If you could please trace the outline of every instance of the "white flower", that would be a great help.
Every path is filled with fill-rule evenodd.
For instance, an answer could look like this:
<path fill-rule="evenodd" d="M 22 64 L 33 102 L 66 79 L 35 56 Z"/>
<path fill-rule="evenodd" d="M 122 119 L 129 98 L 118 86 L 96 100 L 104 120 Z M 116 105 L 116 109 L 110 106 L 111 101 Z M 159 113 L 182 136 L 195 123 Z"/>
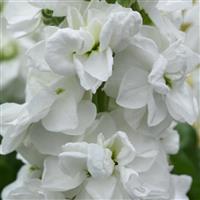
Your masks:
<path fill-rule="evenodd" d="M 132 182 L 125 184 L 126 180 L 124 180 L 124 173 L 129 170 L 133 172 L 137 181 L 141 180 L 140 179 L 139 173 L 145 173 L 150 170 L 157 156 L 156 152 L 137 152 L 129 140 L 126 134 L 122 132 L 118 132 L 106 140 L 100 134 L 98 138 L 98 144 L 81 142 L 82 143 L 68 143 L 63 148 L 63 152 L 59 155 L 59 159 L 55 157 L 49 157 L 45 162 L 45 171 L 43 175 L 43 186 L 52 191 L 67 191 L 73 189 L 77 190 L 80 186 L 83 193 L 88 193 L 88 195 L 94 199 L 99 198 L 114 198 L 115 194 L 115 191 L 119 190 L 117 193 L 122 196 L 126 194 L 125 190 L 129 190 L 130 184 L 134 187 L 141 187 Z M 139 147 L 144 141 L 140 140 L 135 141 Z M 107 186 L 113 184 L 111 191 L 109 193 Z M 124 189 L 118 188 L 120 184 L 124 184 Z M 51 170 L 55 170 L 59 173 L 54 174 Z M 129 194 L 133 197 L 138 194 L 133 191 L 134 195 Z M 101 194 L 101 190 L 107 191 Z"/>
<path fill-rule="evenodd" d="M 41 186 L 41 181 L 39 178 L 41 171 L 33 166 L 26 165 L 28 166 L 23 166 L 18 174 L 18 180 L 14 182 L 9 185 L 5 188 L 4 189 L 2 193 L 2 199 L 5 200 L 28 200 L 26 199 L 33 200 L 42 200 L 57 199 L 64 200 L 65 198 L 64 194 L 57 192 L 51 192 L 44 190 Z"/>
<path fill-rule="evenodd" d="M 147 106 L 148 108 L 148 125 L 153 126 L 157 125 L 167 118 L 169 113 L 176 121 L 185 121 L 191 124 L 195 121 L 197 116 L 196 101 L 189 87 L 185 81 L 188 73 L 192 69 L 199 63 L 199 56 L 190 50 L 178 41 L 162 49 L 166 43 L 161 37 L 161 41 L 159 44 L 160 50 L 162 53 L 161 55 L 158 48 L 153 40 L 138 36 L 140 37 L 134 39 L 133 43 L 120 55 L 116 57 L 116 72 L 113 73 L 113 78 L 111 78 L 111 87 L 116 83 L 120 85 L 120 87 L 116 101 L 121 106 L 131 109 L 138 109 Z M 114 95 L 112 89 L 107 87 L 106 92 L 115 98 L 116 92 Z M 147 27 L 147 31 L 143 33 L 147 35 L 154 32 Z M 126 70 L 124 70 L 123 60 L 126 65 Z M 120 77 L 124 77 L 121 80 Z"/>
<path fill-rule="evenodd" d="M 171 177 L 173 186 L 172 187 L 172 194 L 171 198 L 174 199 L 188 200 L 189 198 L 187 196 L 187 192 L 188 192 L 191 185 L 192 181 L 191 177 L 184 175 L 179 175 L 181 176 L 176 175 L 172 175 Z"/>
<path fill-rule="evenodd" d="M 36 92 L 37 93 L 24 104 L 19 106 L 17 105 L 9 104 L 1 105 L 1 109 L 3 109 L 2 116 L 3 120 L 1 126 L 5 126 L 5 132 L 2 142 L 2 151 L 6 153 L 10 152 L 16 149 L 23 141 L 27 133 L 27 130 L 31 124 L 42 120 L 42 123 L 47 130 L 54 132 L 62 132 L 69 135 L 80 135 L 84 133 L 86 129 L 90 126 L 95 118 L 96 114 L 96 109 L 94 105 L 87 100 L 82 100 L 84 92 L 77 82 L 77 80 L 73 77 L 66 78 L 60 78 L 54 83 L 49 87 L 43 88 Z M 17 112 L 12 115 L 10 113 L 11 108 L 16 108 Z M 10 115 L 10 119 L 6 119 L 6 115 Z"/>
<path fill-rule="evenodd" d="M 1 95 L 1 97 L 5 102 L 5 100 L 13 98 L 17 100 L 22 100 L 24 97 L 24 90 L 25 86 L 26 72 L 28 71 L 27 67 L 25 63 L 25 59 L 24 55 L 25 51 L 33 45 L 33 42 L 29 39 L 31 38 L 22 39 L 18 40 L 13 37 L 13 33 L 12 32 L 8 30 L 8 23 L 6 19 L 4 17 L 0 16 L 0 20 L 2 24 L 1 37 L 2 38 L 0 46 L 0 59 L 1 63 L 0 68 L 1 77 L 0 86 L 0 90 L 3 95 Z"/>
<path fill-rule="evenodd" d="M 169 14 L 174 13 L 180 11 L 180 12 L 191 7 L 192 7 L 192 0 L 181 0 L 177 2 L 178 1 L 171 1 L 165 0 L 167 1 L 158 0 L 154 0 L 150 2 L 151 1 L 145 0 L 139 0 L 138 2 L 141 7 L 144 8 L 147 13 L 151 19 L 155 24 L 161 31 L 164 34 L 172 41 L 174 41 L 177 39 L 182 39 L 184 38 L 184 34 L 176 28 L 169 16 Z"/>
<path fill-rule="evenodd" d="M 187 9 L 183 16 L 183 19 L 181 27 L 186 33 L 185 41 L 186 45 L 187 45 L 194 51 L 198 53 L 200 53 L 199 44 L 200 46 L 200 38 L 198 34 L 194 34 L 194 33 L 199 32 L 199 22 L 198 17 L 200 6 L 200 2 L 198 1 L 189 9 Z"/>
<path fill-rule="evenodd" d="M 74 0 L 76 1 L 68 0 L 63 1 L 55 0 L 29 0 L 30 4 L 34 5 L 36 7 L 43 9 L 48 9 L 54 11 L 53 15 L 56 16 L 66 16 L 68 8 L 72 6 L 73 7 L 80 8 L 78 9 L 85 8 L 90 3 L 83 0 Z"/>
<path fill-rule="evenodd" d="M 40 9 L 33 6 L 28 3 L 28 0 L 25 0 L 25 1 L 18 3 L 20 2 L 6 1 L 6 2 L 4 6 L 4 13 L 3 13 L 8 22 L 8 26 L 9 30 L 13 32 L 14 37 L 18 38 L 26 35 L 33 32 L 40 24 L 41 20 L 40 13 L 39 15 Z M 14 10 L 15 12 L 12 11 Z"/>
<path fill-rule="evenodd" d="M 87 90 L 92 90 L 94 94 L 97 88 L 112 75 L 113 55 L 114 52 L 125 48 L 132 37 L 139 31 L 139 27 L 141 23 L 141 18 L 139 13 L 123 8 L 118 5 L 113 6 L 107 6 L 108 8 L 104 11 L 103 9 L 89 8 L 87 12 L 86 20 L 81 16 L 77 9 L 72 9 L 68 16 L 70 28 L 60 29 L 49 38 L 46 43 L 46 60 L 52 70 L 58 74 L 65 75 L 76 71 L 80 79 L 81 85 Z M 112 14 L 106 14 L 109 10 Z M 75 26 L 77 30 L 73 30 Z"/>

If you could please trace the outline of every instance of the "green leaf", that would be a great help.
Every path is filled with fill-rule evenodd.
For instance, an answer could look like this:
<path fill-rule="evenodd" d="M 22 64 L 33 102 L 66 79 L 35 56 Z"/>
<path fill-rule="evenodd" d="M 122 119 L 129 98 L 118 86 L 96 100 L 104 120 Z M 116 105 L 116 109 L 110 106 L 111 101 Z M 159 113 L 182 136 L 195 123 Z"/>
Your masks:
<path fill-rule="evenodd" d="M 117 1 L 115 0 L 106 0 L 107 3 L 115 3 Z"/>
<path fill-rule="evenodd" d="M 53 11 L 48 9 L 44 9 L 41 11 L 42 15 L 42 20 L 45 25 L 56 26 L 60 25 L 64 20 L 65 19 L 64 15 L 63 17 L 57 17 L 53 16 Z"/>
<path fill-rule="evenodd" d="M 117 2 L 121 5 L 125 7 L 131 7 L 131 6 L 134 2 L 134 0 L 117 0 Z"/>
<path fill-rule="evenodd" d="M 198 139 L 197 134 L 194 128 L 191 126 L 185 123 L 179 123 L 175 129 L 177 130 L 180 136 L 180 150 L 178 154 L 176 155 L 171 156 L 170 161 L 171 159 L 171 162 L 174 166 L 173 173 L 178 174 L 186 174 L 191 176 L 193 180 L 191 189 L 189 193 L 189 196 L 191 200 L 197 200 L 200 196 L 200 189 L 199 191 L 200 185 L 200 150 L 198 146 Z"/>
<path fill-rule="evenodd" d="M 136 2 L 132 4 L 131 8 L 135 11 L 139 12 L 141 15 L 143 19 L 143 24 L 146 25 L 153 25 L 153 23 L 151 19 L 145 11 L 144 9 L 141 9 L 137 1 L 134 1 Z"/>

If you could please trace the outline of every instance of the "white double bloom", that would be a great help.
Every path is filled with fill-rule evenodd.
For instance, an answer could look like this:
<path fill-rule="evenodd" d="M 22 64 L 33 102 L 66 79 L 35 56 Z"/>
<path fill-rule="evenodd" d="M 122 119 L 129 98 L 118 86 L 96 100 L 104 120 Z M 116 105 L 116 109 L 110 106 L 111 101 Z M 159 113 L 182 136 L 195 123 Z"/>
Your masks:
<path fill-rule="evenodd" d="M 2 150 L 4 153 L 8 153 L 16 149 L 23 141 L 31 124 L 38 122 L 41 120 L 43 125 L 47 130 L 55 132 L 60 132 L 64 133 L 68 135 L 80 135 L 84 133 L 86 129 L 91 125 L 96 116 L 96 109 L 93 103 L 83 98 L 84 92 L 80 85 L 75 77 L 67 77 L 63 78 L 51 74 L 45 73 L 44 76 L 46 76 L 46 82 L 41 83 L 40 88 L 37 82 L 42 76 L 37 77 L 38 73 L 32 73 L 33 77 L 29 76 L 29 93 L 32 95 L 27 95 L 27 101 L 21 105 L 10 103 L 5 104 L 1 105 L 2 112 L 1 116 L 3 120 L 1 121 L 3 141 L 2 139 Z"/>
<path fill-rule="evenodd" d="M 191 89 L 186 81 L 188 75 L 200 62 L 199 55 L 192 51 L 181 43 L 181 41 L 177 41 L 171 44 L 158 32 L 154 28 L 148 27 L 144 27 L 142 31 L 143 36 L 139 35 L 133 40 L 131 45 L 123 52 L 121 52 L 116 57 L 113 75 L 106 85 L 106 91 L 108 95 L 116 98 L 116 102 L 121 106 L 130 109 L 139 109 L 147 106 L 148 112 L 148 125 L 153 126 L 157 125 L 167 118 L 169 113 L 173 119 L 183 122 L 194 123 L 197 117 L 197 103 Z M 156 36 L 160 36 L 160 41 L 157 40 Z"/>
<path fill-rule="evenodd" d="M 68 14 L 67 18 L 69 24 L 69 28 L 60 29 L 53 34 L 46 42 L 46 53 L 45 58 L 51 69 L 56 73 L 62 75 L 66 75 L 70 73 L 76 73 L 79 77 L 81 86 L 88 90 L 92 90 L 94 94 L 98 87 L 112 75 L 113 57 L 115 53 L 122 50 L 127 47 L 132 38 L 139 30 L 142 20 L 139 13 L 131 11 L 131 9 L 126 9 L 118 5 L 110 6 L 106 4 L 102 5 L 103 9 L 95 8 L 95 3 L 93 8 L 92 6 L 83 17 L 76 8 L 72 8 Z"/>

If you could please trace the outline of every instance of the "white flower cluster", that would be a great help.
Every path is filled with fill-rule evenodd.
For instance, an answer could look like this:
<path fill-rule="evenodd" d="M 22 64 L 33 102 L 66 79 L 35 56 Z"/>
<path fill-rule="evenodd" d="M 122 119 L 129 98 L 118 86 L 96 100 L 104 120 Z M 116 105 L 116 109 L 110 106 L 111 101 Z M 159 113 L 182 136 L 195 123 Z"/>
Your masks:
<path fill-rule="evenodd" d="M 135 3 L 145 15 L 144 17 L 134 7 L 128 8 L 116 3 L 109 4 L 104 1 L 94 0 L 90 1 L 46 0 L 31 0 L 21 2 L 13 1 L 3 2 L 4 11 L 0 18 L 4 25 L 3 31 L 8 37 L 8 31 L 13 39 L 4 40 L 7 46 L 9 41 L 20 41 L 29 40 L 28 45 L 16 55 L 15 48 L 10 52 L 15 56 L 19 66 L 26 65 L 26 98 L 23 104 L 7 103 L 1 104 L 1 154 L 7 154 L 13 151 L 17 151 L 19 157 L 25 164 L 20 171 L 16 181 L 5 188 L 2 194 L 3 200 L 87 200 L 91 199 L 108 200 L 188 200 L 187 196 L 191 183 L 191 178 L 185 175 L 171 175 L 172 166 L 168 162 L 168 155 L 177 153 L 179 146 L 179 135 L 174 129 L 176 122 L 185 122 L 192 124 L 196 121 L 198 114 L 198 102 L 193 91 L 188 83 L 188 78 L 200 63 L 200 57 L 198 47 L 199 37 L 197 33 L 199 29 L 197 19 L 199 4 L 192 5 L 192 0 L 169 1 L 165 0 L 139 0 Z M 152 25 L 144 25 L 145 16 L 151 21 Z M 9 73 L 8 82 L 16 73 Z M 5 60 L 5 52 L 0 55 Z M 26 62 L 21 62 L 21 57 L 25 58 Z M 9 68 L 10 63 L 4 64 Z"/>

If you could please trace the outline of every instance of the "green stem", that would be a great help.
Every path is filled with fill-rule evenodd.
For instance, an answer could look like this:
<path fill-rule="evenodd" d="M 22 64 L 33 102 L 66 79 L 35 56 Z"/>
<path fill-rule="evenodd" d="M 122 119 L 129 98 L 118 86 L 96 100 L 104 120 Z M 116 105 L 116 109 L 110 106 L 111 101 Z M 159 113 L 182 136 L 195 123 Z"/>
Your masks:
<path fill-rule="evenodd" d="M 97 111 L 98 113 L 108 111 L 109 99 L 109 98 L 105 93 L 103 90 L 104 83 L 103 85 L 102 83 L 102 85 L 93 96 L 92 101 L 96 106 L 97 107 Z"/>

